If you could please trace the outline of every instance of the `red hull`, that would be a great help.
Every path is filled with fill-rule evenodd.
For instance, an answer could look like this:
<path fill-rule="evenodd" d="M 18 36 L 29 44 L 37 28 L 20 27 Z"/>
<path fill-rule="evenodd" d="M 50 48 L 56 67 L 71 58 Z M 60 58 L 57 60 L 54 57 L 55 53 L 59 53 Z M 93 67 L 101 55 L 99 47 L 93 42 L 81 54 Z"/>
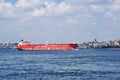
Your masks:
<path fill-rule="evenodd" d="M 78 47 L 77 44 L 29 44 L 25 45 L 20 45 L 16 46 L 17 49 L 22 50 L 74 50 Z"/>

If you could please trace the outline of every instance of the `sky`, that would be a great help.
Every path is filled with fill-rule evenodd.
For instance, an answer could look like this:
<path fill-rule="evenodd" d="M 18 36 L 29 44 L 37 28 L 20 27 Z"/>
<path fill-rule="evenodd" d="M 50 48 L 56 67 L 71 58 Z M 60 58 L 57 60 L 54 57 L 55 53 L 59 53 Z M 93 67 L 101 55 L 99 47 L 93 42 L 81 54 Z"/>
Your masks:
<path fill-rule="evenodd" d="M 47 42 L 54 43 L 69 43 L 73 42 L 78 43 L 89 41 L 93 41 L 95 38 L 99 41 L 108 40 L 120 39 L 120 0 L 0 0 L 0 42 L 18 42 L 22 39 L 28 40 L 34 43 L 43 43 L 47 41 Z"/>

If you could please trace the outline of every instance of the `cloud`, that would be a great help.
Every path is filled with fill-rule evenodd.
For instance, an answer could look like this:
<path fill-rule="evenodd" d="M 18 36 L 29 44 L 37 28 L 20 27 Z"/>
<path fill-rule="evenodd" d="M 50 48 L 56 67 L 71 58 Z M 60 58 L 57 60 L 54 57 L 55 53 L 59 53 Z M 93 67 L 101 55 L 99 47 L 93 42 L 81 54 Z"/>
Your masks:
<path fill-rule="evenodd" d="M 120 11 L 120 0 L 115 0 L 111 6 L 110 7 L 111 10 L 116 11 Z"/>
<path fill-rule="evenodd" d="M 42 8 L 34 9 L 31 14 L 34 16 L 49 16 L 58 15 L 62 14 L 67 13 L 71 10 L 72 7 L 69 5 L 68 5 L 64 2 L 63 2 L 59 4 L 57 4 L 53 2 L 45 2 L 45 6 L 47 7 Z"/>
<path fill-rule="evenodd" d="M 58 3 L 53 2 L 55 1 L 40 0 L 20 0 L 15 4 L 14 5 L 9 2 L 4 2 L 4 0 L 2 0 L 0 3 L 0 14 L 3 14 L 4 16 L 9 15 L 13 16 L 15 15 L 19 15 L 20 17 L 20 15 L 24 16 L 22 15 L 26 16 L 24 15 L 37 16 L 48 16 L 61 15 L 67 13 L 71 10 L 72 7 L 64 2 Z"/>
<path fill-rule="evenodd" d="M 105 11 L 105 7 L 100 5 L 90 5 L 92 11 L 96 13 L 104 13 Z"/>
<path fill-rule="evenodd" d="M 105 13 L 105 17 L 109 17 L 107 18 L 111 17 L 114 17 L 114 15 L 110 12 L 109 11 Z"/>
<path fill-rule="evenodd" d="M 0 2 L 0 15 L 2 16 L 6 16 L 4 15 L 9 16 L 13 13 L 13 11 L 12 13 L 13 8 L 12 4 L 8 2 L 9 3 L 6 3 L 2 0 Z"/>
<path fill-rule="evenodd" d="M 11 29 L 7 32 L 10 32 L 10 34 L 16 36 L 15 38 L 13 36 L 12 39 L 19 38 L 17 37 L 21 35 L 22 35 L 22 38 L 35 41 L 40 40 L 44 41 L 49 40 L 62 41 L 64 37 L 65 42 L 69 41 L 73 41 L 88 40 L 93 39 L 99 37 L 99 35 L 101 35 L 100 38 L 103 37 L 108 37 L 104 34 L 111 31 L 111 35 L 114 33 L 118 34 L 120 32 L 118 31 L 120 28 L 119 29 L 120 23 L 119 24 L 120 19 L 120 0 L 19 0 L 14 3 L 14 4 L 9 1 L 11 0 L 3 1 L 5 0 L 0 0 L 0 31 L 1 29 L 0 33 L 2 37 L 1 39 L 3 39 L 5 37 L 6 40 L 8 36 L 10 39 L 11 37 L 10 35 L 2 36 L 3 32 L 5 34 L 6 29 Z M 58 38 L 59 35 L 59 40 Z M 3 27 L 4 25 L 4 29 Z M 113 28 L 114 26 L 114 30 Z"/>
<path fill-rule="evenodd" d="M 94 13 L 98 14 L 100 13 L 107 16 L 110 16 L 114 14 L 114 12 L 118 11 L 119 13 L 120 7 L 120 0 L 114 0 L 116 1 L 108 0 L 105 1 L 101 0 L 88 0 L 90 1 L 84 0 L 80 0 L 76 1 L 70 0 L 60 0 L 60 2 L 59 3 L 55 3 L 58 1 L 51 0 L 47 1 L 49 0 L 19 0 L 15 3 L 17 4 L 13 4 L 9 2 L 5 2 L 4 0 L 1 0 L 0 5 L 0 14 L 1 14 L 0 16 L 27 16 L 29 15 L 30 17 L 39 16 L 52 16 L 68 14 L 77 15 L 79 16 L 84 15 L 92 15 L 90 16 L 94 15 Z"/>
<path fill-rule="evenodd" d="M 17 3 L 15 5 L 15 7 L 25 9 L 30 8 L 34 8 L 41 7 L 41 5 L 45 2 L 42 0 L 21 0 L 17 1 Z"/>
<path fill-rule="evenodd" d="M 71 25 L 72 24 L 76 24 L 78 22 L 74 19 L 68 19 L 67 22 L 67 24 Z"/>

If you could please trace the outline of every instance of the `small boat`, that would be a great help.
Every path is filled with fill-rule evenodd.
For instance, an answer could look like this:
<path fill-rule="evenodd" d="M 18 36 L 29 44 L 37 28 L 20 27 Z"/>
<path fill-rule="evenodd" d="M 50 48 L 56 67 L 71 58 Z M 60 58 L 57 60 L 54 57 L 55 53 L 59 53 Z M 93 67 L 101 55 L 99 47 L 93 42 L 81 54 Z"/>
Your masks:
<path fill-rule="evenodd" d="M 21 42 L 15 47 L 19 50 L 73 50 L 77 49 L 78 45 L 75 43 L 58 43 L 50 44 L 46 43 L 42 44 L 32 44 L 28 41 L 21 40 Z"/>

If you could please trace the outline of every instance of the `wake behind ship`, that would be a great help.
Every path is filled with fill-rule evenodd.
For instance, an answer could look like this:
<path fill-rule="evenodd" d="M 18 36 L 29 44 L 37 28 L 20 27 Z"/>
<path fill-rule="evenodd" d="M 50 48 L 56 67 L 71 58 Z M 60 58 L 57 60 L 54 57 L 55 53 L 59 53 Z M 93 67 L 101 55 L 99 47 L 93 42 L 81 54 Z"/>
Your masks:
<path fill-rule="evenodd" d="M 77 49 L 78 45 L 75 43 L 61 43 L 57 44 L 59 43 L 55 44 L 47 44 L 49 43 L 43 44 L 32 44 L 28 41 L 21 40 L 21 42 L 15 47 L 19 50 L 73 50 Z"/>

